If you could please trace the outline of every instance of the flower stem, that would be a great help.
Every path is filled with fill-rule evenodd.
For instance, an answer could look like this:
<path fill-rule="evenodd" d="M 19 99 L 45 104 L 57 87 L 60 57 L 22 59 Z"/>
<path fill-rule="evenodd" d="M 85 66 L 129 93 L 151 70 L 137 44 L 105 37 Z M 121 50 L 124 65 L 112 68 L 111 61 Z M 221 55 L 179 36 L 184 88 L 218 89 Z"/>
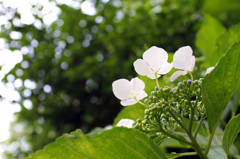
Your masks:
<path fill-rule="evenodd" d="M 158 89 L 160 89 L 157 76 L 157 73 L 155 73 L 156 84 L 157 84 Z"/>
<path fill-rule="evenodd" d="M 194 133 L 194 138 L 196 139 L 198 132 L 202 123 L 206 116 L 205 117 L 206 111 L 201 117 L 200 122 L 199 122 L 197 127 Z"/>
<path fill-rule="evenodd" d="M 148 105 L 142 102 L 137 99 L 135 98 L 137 97 L 133 97 L 134 101 L 135 100 L 140 104 L 144 106 L 148 107 Z"/>
<path fill-rule="evenodd" d="M 168 108 L 168 111 L 170 114 L 182 128 L 187 134 L 191 142 L 191 144 L 190 144 L 197 153 L 202 159 L 206 159 L 207 158 L 204 154 L 200 147 L 195 139 L 192 135 L 191 132 L 189 132 L 185 126 L 180 122 L 174 114 L 175 113 L 172 113 Z"/>
<path fill-rule="evenodd" d="M 172 110 L 167 109 L 169 113 L 174 119 L 181 127 L 186 133 L 188 132 L 187 129 L 183 124 L 183 122 L 182 124 L 174 114 L 174 113 L 170 111 Z"/>
<path fill-rule="evenodd" d="M 191 77 L 191 87 L 190 85 L 189 94 L 191 90 L 193 85 L 193 76 L 191 72 L 188 72 Z"/>
<path fill-rule="evenodd" d="M 173 135 L 170 133 L 169 133 L 161 128 L 160 131 L 161 132 L 165 135 L 170 137 L 174 139 L 189 145 L 192 146 L 192 143 L 186 140 L 184 140 L 180 138 L 178 138 L 178 137 Z"/>
<path fill-rule="evenodd" d="M 188 152 L 184 153 L 178 153 L 178 156 L 176 157 L 188 156 L 197 155 L 197 153 L 195 152 Z"/>

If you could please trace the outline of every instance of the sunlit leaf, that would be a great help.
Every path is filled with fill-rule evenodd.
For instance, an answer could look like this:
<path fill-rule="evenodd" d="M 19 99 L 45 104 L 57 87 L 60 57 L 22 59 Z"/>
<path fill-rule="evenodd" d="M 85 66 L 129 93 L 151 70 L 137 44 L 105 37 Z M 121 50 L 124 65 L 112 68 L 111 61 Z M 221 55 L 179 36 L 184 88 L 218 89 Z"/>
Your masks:
<path fill-rule="evenodd" d="M 208 14 L 204 14 L 204 19 L 202 23 L 201 27 L 197 33 L 195 43 L 199 50 L 205 55 L 206 59 L 205 64 L 206 62 L 207 67 L 211 66 L 211 58 L 216 48 L 216 41 L 219 36 L 226 31 L 225 27 L 216 19 L 212 16 Z"/>
<path fill-rule="evenodd" d="M 142 133 L 136 130 L 122 127 L 117 127 L 112 129 L 104 131 L 100 135 L 92 137 L 85 136 L 79 129 L 75 131 L 70 134 L 66 134 L 59 138 L 55 142 L 48 145 L 43 149 L 27 157 L 27 159 L 73 159 L 104 159 L 102 158 L 111 159 L 115 158 L 124 159 L 130 158 L 139 159 L 167 159 L 165 156 L 154 142 Z"/>

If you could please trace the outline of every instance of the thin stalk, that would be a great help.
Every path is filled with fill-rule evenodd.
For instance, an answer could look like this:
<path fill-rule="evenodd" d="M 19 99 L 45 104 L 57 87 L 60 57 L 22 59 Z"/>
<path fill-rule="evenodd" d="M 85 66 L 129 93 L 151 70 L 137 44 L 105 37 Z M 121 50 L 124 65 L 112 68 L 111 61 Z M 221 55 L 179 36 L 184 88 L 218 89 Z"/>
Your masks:
<path fill-rule="evenodd" d="M 209 157 L 206 157 L 202 150 L 195 139 L 190 132 L 189 134 L 188 132 L 188 136 L 192 143 L 192 146 L 193 148 L 197 153 L 201 159 L 206 159 Z"/>
<path fill-rule="evenodd" d="M 193 123 L 194 115 L 195 108 L 194 107 L 193 109 L 191 105 L 191 114 L 189 125 L 189 128 L 188 129 L 189 133 L 192 133 L 192 127 Z"/>
<path fill-rule="evenodd" d="M 135 98 L 137 97 L 133 97 L 133 99 L 137 101 L 138 103 L 147 107 L 148 107 L 148 105 L 142 102 L 137 99 Z"/>
<path fill-rule="evenodd" d="M 198 154 L 202 159 L 206 159 L 206 158 L 202 150 L 195 139 L 192 135 L 192 134 L 188 132 L 187 128 L 182 124 L 172 112 L 168 109 L 168 111 L 170 114 L 182 128 L 187 134 L 192 143 L 191 144 L 191 145 L 193 148 Z"/>
<path fill-rule="evenodd" d="M 168 108 L 167 110 L 174 119 L 181 127 L 186 133 L 188 132 L 187 129 L 183 124 L 184 123 L 181 123 L 178 119 L 174 114 L 175 113 L 172 113 Z"/>
<path fill-rule="evenodd" d="M 161 128 L 160 132 L 164 133 L 163 134 L 172 138 L 179 141 L 189 145 L 192 146 L 192 143 L 190 142 L 177 137 L 178 136 L 175 136 L 169 133 Z"/>
<path fill-rule="evenodd" d="M 156 84 L 157 84 L 159 91 L 160 89 L 158 81 L 157 74 L 158 73 L 155 73 Z"/>
<path fill-rule="evenodd" d="M 166 99 L 163 92 L 160 88 L 157 76 L 157 73 L 155 73 L 155 77 L 157 86 L 161 93 L 164 99 L 166 100 Z"/>
<path fill-rule="evenodd" d="M 208 153 L 210 148 L 211 144 L 213 138 L 217 127 L 223 113 L 223 111 L 222 111 L 214 127 L 213 128 L 211 133 L 209 139 L 206 150 L 205 151 L 205 152 L 206 157 Z"/>
<path fill-rule="evenodd" d="M 191 113 L 189 125 L 189 129 L 188 130 L 190 134 L 192 131 L 192 125 L 194 116 L 195 106 L 196 105 L 192 106 L 191 101 L 191 90 L 193 86 L 193 77 L 191 72 L 189 72 L 189 74 L 191 77 L 191 84 L 188 95 L 189 97 L 189 102 L 191 110 Z"/>
<path fill-rule="evenodd" d="M 187 136 L 187 134 L 179 132 L 174 132 L 176 131 L 172 132 L 173 134 L 183 136 Z"/>
<path fill-rule="evenodd" d="M 190 85 L 189 94 L 191 90 L 193 85 L 193 76 L 191 72 L 188 72 L 191 77 L 191 87 Z"/>
<path fill-rule="evenodd" d="M 198 124 L 198 125 L 194 133 L 194 138 L 196 139 L 198 132 L 202 123 L 206 116 L 205 117 L 206 111 L 202 116 L 199 123 Z"/>
<path fill-rule="evenodd" d="M 195 152 L 188 152 L 184 153 L 178 153 L 177 159 L 179 157 L 185 156 L 189 156 L 196 155 L 198 154 Z"/>

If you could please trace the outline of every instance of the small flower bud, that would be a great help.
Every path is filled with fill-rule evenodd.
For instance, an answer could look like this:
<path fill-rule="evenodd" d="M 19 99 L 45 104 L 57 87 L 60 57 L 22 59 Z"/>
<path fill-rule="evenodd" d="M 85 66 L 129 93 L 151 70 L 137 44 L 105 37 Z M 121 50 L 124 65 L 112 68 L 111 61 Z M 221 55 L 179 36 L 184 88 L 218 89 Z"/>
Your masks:
<path fill-rule="evenodd" d="M 139 117 L 137 120 L 137 123 L 141 123 L 141 119 Z"/>
<path fill-rule="evenodd" d="M 187 82 L 188 84 L 192 84 L 190 83 L 193 81 L 189 80 Z"/>
<path fill-rule="evenodd" d="M 149 114 L 149 110 L 147 108 L 144 112 L 145 114 Z"/>
<path fill-rule="evenodd" d="M 160 89 L 156 86 L 155 89 L 156 91 Z"/>
<path fill-rule="evenodd" d="M 178 85 L 179 88 L 182 88 L 182 82 L 179 82 Z"/>
<path fill-rule="evenodd" d="M 176 88 L 173 88 L 172 91 L 173 94 L 176 90 Z"/>

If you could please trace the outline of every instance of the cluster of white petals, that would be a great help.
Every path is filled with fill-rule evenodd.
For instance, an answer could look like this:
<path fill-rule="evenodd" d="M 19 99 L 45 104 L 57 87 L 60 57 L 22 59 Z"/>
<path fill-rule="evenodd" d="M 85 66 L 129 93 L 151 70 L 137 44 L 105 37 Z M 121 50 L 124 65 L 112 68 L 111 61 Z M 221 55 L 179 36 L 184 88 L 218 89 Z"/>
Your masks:
<path fill-rule="evenodd" d="M 213 66 L 211 67 L 210 67 L 206 70 L 206 74 L 208 74 L 216 67 Z"/>
<path fill-rule="evenodd" d="M 134 67 L 137 73 L 140 75 L 146 76 L 152 79 L 155 79 L 157 75 L 157 78 L 169 72 L 172 68 L 172 64 L 168 63 L 168 55 L 166 51 L 164 49 L 156 47 L 157 46 L 152 46 L 152 47 L 143 53 L 143 59 L 139 59 L 134 62 Z"/>
<path fill-rule="evenodd" d="M 135 121 L 134 121 L 130 119 L 121 119 L 117 124 L 116 126 L 119 127 L 123 126 L 129 128 L 131 128 L 133 124 Z"/>
<path fill-rule="evenodd" d="M 129 81 L 126 79 L 120 79 L 113 82 L 112 86 L 114 95 L 119 99 L 121 100 L 121 105 L 125 106 L 132 105 L 137 103 L 137 100 L 140 100 L 146 97 L 147 95 L 145 91 L 144 92 L 145 85 L 143 81 L 136 77 L 137 78 L 134 78 L 130 81 Z"/>
<path fill-rule="evenodd" d="M 192 72 L 195 65 L 195 56 L 193 56 L 193 52 L 190 46 L 185 46 L 178 49 L 175 53 L 173 57 L 173 62 L 168 64 L 168 53 L 164 49 L 156 47 L 157 46 L 153 46 L 143 53 L 143 59 L 137 59 L 134 63 L 134 67 L 137 73 L 140 75 L 146 76 L 152 79 L 156 79 L 162 75 L 167 74 L 173 67 L 181 70 L 174 72 L 170 78 L 171 82 L 181 75 L 185 75 Z M 125 106 L 134 104 L 138 102 L 147 96 L 146 92 L 144 90 L 145 86 L 144 82 L 136 77 L 129 81 L 125 79 L 120 79 L 113 82 L 112 86 L 114 95 L 121 100 L 121 105 Z M 208 68 L 210 69 L 207 72 L 213 69 L 212 68 Z"/>
<path fill-rule="evenodd" d="M 193 52 L 190 46 L 186 46 L 178 49 L 175 53 L 173 57 L 173 67 L 179 69 L 183 70 L 182 71 L 178 71 L 174 72 L 170 78 L 171 83 L 173 81 L 181 75 L 185 75 L 190 72 L 192 72 L 195 65 L 195 56 L 193 56 Z"/>

